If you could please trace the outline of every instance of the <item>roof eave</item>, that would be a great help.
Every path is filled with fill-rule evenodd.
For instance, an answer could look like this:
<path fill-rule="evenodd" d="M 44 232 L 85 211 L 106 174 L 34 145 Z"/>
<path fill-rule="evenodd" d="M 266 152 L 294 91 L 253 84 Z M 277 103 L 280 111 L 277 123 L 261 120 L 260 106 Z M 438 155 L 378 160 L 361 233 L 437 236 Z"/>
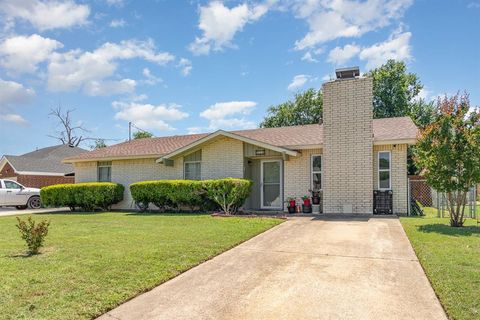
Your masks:
<path fill-rule="evenodd" d="M 404 144 L 412 145 L 416 144 L 416 138 L 406 138 L 402 139 L 394 139 L 378 140 L 374 140 L 374 145 L 385 145 Z"/>
<path fill-rule="evenodd" d="M 69 158 L 62 160 L 62 163 L 71 164 L 83 162 L 107 161 L 125 160 L 144 159 L 157 159 L 163 155 L 161 154 L 154 154 L 152 155 L 135 155 L 127 156 L 113 157 L 109 157 L 77 158 L 78 159 L 73 158 Z"/>

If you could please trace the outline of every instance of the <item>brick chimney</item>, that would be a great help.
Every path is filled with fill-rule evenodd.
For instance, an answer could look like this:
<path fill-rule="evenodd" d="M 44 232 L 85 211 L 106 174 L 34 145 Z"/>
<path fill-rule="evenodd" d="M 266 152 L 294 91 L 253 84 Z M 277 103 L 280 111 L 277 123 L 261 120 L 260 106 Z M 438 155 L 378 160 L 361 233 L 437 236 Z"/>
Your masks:
<path fill-rule="evenodd" d="M 323 108 L 324 141 L 323 155 L 323 211 L 327 214 L 371 214 L 373 210 L 373 86 L 372 79 L 359 77 L 358 68 L 337 69 L 337 79 L 323 84 L 324 103 Z"/>

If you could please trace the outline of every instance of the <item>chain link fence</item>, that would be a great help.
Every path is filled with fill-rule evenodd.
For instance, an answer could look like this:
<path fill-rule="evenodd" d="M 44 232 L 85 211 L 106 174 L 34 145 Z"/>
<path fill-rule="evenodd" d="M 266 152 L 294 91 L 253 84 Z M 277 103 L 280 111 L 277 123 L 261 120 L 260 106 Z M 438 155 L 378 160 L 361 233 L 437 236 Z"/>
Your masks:
<path fill-rule="evenodd" d="M 416 215 L 425 215 L 431 217 L 449 217 L 449 214 L 447 204 L 447 198 L 445 193 L 438 192 L 429 186 L 426 180 L 418 176 L 411 176 L 408 180 L 409 184 L 408 188 L 409 192 L 409 215 L 415 216 Z M 477 187 L 473 186 L 467 195 L 467 203 L 465 209 L 465 217 L 476 219 L 478 212 L 477 195 Z"/>

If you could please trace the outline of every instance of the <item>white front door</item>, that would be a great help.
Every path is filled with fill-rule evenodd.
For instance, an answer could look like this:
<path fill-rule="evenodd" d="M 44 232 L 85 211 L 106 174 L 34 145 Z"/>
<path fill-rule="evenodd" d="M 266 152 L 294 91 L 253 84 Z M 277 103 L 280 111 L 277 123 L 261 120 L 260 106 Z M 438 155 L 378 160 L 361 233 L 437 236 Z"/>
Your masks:
<path fill-rule="evenodd" d="M 283 209 L 283 201 L 282 196 L 283 192 L 282 165 L 282 160 L 262 160 L 261 165 L 261 209 Z"/>

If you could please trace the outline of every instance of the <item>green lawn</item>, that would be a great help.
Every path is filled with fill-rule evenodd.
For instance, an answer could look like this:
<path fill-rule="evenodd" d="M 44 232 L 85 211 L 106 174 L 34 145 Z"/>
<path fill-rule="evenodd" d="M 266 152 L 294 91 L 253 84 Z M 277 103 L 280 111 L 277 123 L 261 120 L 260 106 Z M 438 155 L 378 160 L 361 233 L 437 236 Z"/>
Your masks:
<path fill-rule="evenodd" d="M 401 219 L 402 224 L 430 281 L 443 306 L 451 319 L 480 319 L 480 228 L 476 226 L 476 220 L 468 219 L 465 228 L 450 228 L 448 218 L 441 218 L 422 217 L 418 218 L 406 217 Z"/>
<path fill-rule="evenodd" d="M 0 319 L 89 319 L 110 310 L 124 301 L 148 290 L 190 268 L 282 222 L 278 219 L 256 218 L 216 218 L 206 215 L 146 215 L 122 213 L 69 214 L 34 215 L 35 220 L 46 219 L 51 220 L 50 231 L 41 255 L 28 257 L 24 256 L 25 246 L 15 226 L 15 217 L 0 217 Z"/>

